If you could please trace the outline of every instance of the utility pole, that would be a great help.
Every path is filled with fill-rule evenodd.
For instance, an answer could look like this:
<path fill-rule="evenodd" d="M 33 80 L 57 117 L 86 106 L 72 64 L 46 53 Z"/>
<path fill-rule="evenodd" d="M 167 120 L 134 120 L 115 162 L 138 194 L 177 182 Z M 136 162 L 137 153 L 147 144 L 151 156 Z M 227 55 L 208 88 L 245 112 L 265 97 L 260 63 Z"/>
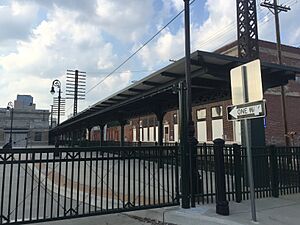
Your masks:
<path fill-rule="evenodd" d="M 66 90 L 67 99 L 73 99 L 74 101 L 73 116 L 77 115 L 77 110 L 78 100 L 84 100 L 85 98 L 86 78 L 86 72 L 75 70 L 67 70 Z"/>
<path fill-rule="evenodd" d="M 280 34 L 280 30 L 279 13 L 282 12 L 287 12 L 292 9 L 291 8 L 285 5 L 278 5 L 277 0 L 273 0 L 273 3 L 270 3 L 270 1 L 266 0 L 260 4 L 263 7 L 265 7 L 269 9 L 274 15 L 275 19 L 276 37 L 277 43 L 276 42 L 277 50 L 277 61 L 280 66 L 282 63 L 281 41 Z M 286 110 L 286 103 L 284 86 L 281 86 L 281 99 L 282 117 L 284 128 L 284 133 L 286 147 L 290 145 L 289 141 L 287 125 Z"/>

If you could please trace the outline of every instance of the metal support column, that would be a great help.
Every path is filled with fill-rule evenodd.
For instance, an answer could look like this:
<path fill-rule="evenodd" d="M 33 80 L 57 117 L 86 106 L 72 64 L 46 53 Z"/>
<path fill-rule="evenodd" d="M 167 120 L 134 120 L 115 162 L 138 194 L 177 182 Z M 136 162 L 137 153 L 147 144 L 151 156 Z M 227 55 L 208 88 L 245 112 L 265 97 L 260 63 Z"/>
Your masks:
<path fill-rule="evenodd" d="M 184 144 L 187 145 L 186 140 L 184 143 L 184 138 L 187 124 L 186 123 L 186 117 L 185 102 L 186 98 L 185 97 L 185 90 L 184 83 L 182 82 L 180 83 L 179 84 L 179 110 L 180 118 L 179 116 L 180 123 L 179 121 L 180 138 L 181 166 L 181 170 L 180 189 L 182 197 L 182 208 L 190 208 L 189 193 L 190 185 L 189 187 L 190 182 L 189 169 L 188 170 L 189 160 L 189 152 L 184 150 L 188 148 L 186 148 L 186 145 L 184 149 Z"/>
<path fill-rule="evenodd" d="M 124 129 L 126 122 L 125 120 L 121 120 L 119 121 L 120 127 L 120 146 L 124 146 L 125 144 L 125 134 Z"/>
<path fill-rule="evenodd" d="M 156 114 L 158 125 L 158 144 L 159 146 L 163 146 L 163 119 L 165 114 L 166 113 L 162 111 L 158 111 L 154 114 Z"/>
<path fill-rule="evenodd" d="M 99 125 L 100 129 L 100 146 L 103 146 L 104 144 L 104 129 L 105 125 L 103 124 L 101 124 Z"/>

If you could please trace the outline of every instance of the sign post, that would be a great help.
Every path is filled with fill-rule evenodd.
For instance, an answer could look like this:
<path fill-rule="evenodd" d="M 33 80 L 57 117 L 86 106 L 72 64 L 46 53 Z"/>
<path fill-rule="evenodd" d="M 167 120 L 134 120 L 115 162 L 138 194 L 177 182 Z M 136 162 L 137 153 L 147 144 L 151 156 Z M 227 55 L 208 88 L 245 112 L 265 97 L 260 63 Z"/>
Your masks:
<path fill-rule="evenodd" d="M 237 120 L 241 120 L 244 124 L 245 130 L 245 137 L 247 153 L 247 162 L 248 176 L 250 189 L 251 209 L 252 219 L 255 223 L 257 220 L 256 215 L 255 198 L 255 194 L 253 172 L 253 168 L 251 142 L 251 125 L 249 119 L 252 119 L 260 117 L 264 117 L 266 114 L 265 100 L 263 100 L 262 83 L 261 79 L 260 60 L 255 60 L 241 66 L 235 68 L 231 70 L 231 84 L 232 100 L 233 106 L 227 106 L 227 112 L 228 120 L 233 121 Z"/>

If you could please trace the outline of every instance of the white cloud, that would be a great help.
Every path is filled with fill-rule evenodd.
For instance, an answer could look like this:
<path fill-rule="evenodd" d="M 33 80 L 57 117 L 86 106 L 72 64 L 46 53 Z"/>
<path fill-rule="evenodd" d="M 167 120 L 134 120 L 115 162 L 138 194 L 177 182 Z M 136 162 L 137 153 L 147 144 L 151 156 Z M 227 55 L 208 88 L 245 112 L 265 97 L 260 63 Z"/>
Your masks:
<path fill-rule="evenodd" d="M 17 47 L 17 52 L 9 54 L 10 55 L 0 57 L 0 62 L 3 68 L 8 72 L 21 72 L 36 73 L 40 76 L 52 76 L 56 73 L 61 73 L 70 68 L 78 68 L 96 67 L 97 62 L 102 62 L 97 66 L 101 66 L 106 69 L 112 67 L 112 62 L 101 58 L 103 54 L 107 58 L 113 59 L 112 54 L 113 49 L 111 45 L 103 41 L 99 30 L 96 26 L 84 23 L 76 23 L 77 13 L 75 12 L 63 10 L 56 7 L 54 11 L 49 16 L 50 20 L 42 21 L 38 27 L 33 30 L 31 37 L 29 41 L 19 41 Z"/>
<path fill-rule="evenodd" d="M 112 35 L 116 38 L 122 41 L 135 41 L 142 37 L 148 29 L 151 21 L 154 15 L 154 11 L 153 0 L 134 1 L 130 0 L 116 0 L 112 1 L 102 0 L 97 0 L 97 22 L 104 30 Z"/>
<path fill-rule="evenodd" d="M 29 34 L 32 26 L 37 16 L 38 8 L 36 5 L 27 3 L 25 4 L 21 4 L 14 0 L 13 0 L 7 5 L 0 5 L 0 26 L 1 30 L 0 35 L 0 43 L 6 41 L 10 39 L 15 40 L 22 39 L 26 38 Z M 3 49 L 0 45 L 0 51 Z"/>
<path fill-rule="evenodd" d="M 213 50 L 235 39 L 236 27 L 234 21 L 236 16 L 235 13 L 235 1 L 231 1 L 217 0 L 208 0 L 206 3 L 206 7 L 209 15 L 205 22 L 201 25 L 197 25 L 192 22 L 191 25 L 191 45 L 192 51 L 199 50 Z M 181 26 L 177 31 L 172 33 L 168 30 L 164 31 L 151 45 L 144 49 L 139 55 L 145 65 L 146 65 L 150 68 L 156 67 L 154 68 L 160 67 L 168 62 L 169 59 L 178 59 L 184 57 L 184 29 L 183 22 Z M 173 5 L 179 9 L 179 1 L 174 1 Z"/>
<path fill-rule="evenodd" d="M 79 69 L 83 71 L 93 71 L 92 74 L 87 73 L 87 90 L 102 79 L 103 70 L 109 72 L 119 64 L 121 59 L 125 59 L 131 52 L 126 52 L 128 49 L 134 51 L 165 23 L 183 8 L 183 0 L 142 0 L 87 0 L 83 1 L 65 0 L 11 0 L 7 6 L 0 6 L 0 91 L 1 96 L 0 105 L 5 105 L 9 100 L 13 100 L 17 94 L 32 94 L 37 103 L 38 107 L 47 107 L 53 99 L 49 94 L 49 88 L 53 79 L 58 78 L 64 81 L 66 69 Z M 191 9 L 191 27 L 192 51 L 197 49 L 210 51 L 236 39 L 236 8 L 234 0 L 207 0 L 205 5 L 208 18 L 201 24 L 192 17 L 194 10 L 203 11 L 197 7 L 201 4 L 195 4 Z M 167 64 L 169 59 L 178 59 L 184 56 L 184 42 L 183 17 L 177 19 L 171 27 L 166 29 L 142 51 L 122 69 L 158 69 Z M 96 102 L 129 84 L 133 76 L 130 72 L 110 77 L 88 94 L 85 102 L 79 102 L 80 109 Z M 284 44 L 294 44 L 300 40 L 299 15 L 300 6 L 299 2 L 293 6 L 290 12 L 280 14 L 282 38 Z M 260 25 L 259 29 L 261 38 L 274 40 L 275 35 L 272 21 L 275 19 L 271 16 L 270 21 Z M 133 79 L 141 79 L 137 74 Z M 258 9 L 260 15 L 262 10 Z"/>

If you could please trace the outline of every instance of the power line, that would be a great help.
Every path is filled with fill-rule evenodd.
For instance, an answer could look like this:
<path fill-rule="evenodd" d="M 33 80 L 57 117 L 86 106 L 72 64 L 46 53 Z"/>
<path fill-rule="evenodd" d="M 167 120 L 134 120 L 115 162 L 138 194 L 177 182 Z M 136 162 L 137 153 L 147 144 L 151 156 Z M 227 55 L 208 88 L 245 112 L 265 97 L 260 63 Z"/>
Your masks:
<path fill-rule="evenodd" d="M 128 72 L 126 71 L 116 71 L 120 68 L 125 64 L 132 58 L 141 50 L 148 44 L 176 19 L 185 11 L 183 10 L 182 10 L 176 15 L 165 25 L 156 33 L 149 39 L 140 47 L 125 60 L 111 72 L 110 72 L 101 80 L 86 92 L 87 95 L 90 92 L 95 88 L 102 83 L 110 76 L 114 74 L 119 73 Z M 236 21 L 232 21 L 232 22 L 228 24 L 220 30 L 216 32 L 198 46 L 198 48 L 204 46 L 209 42 L 211 42 L 211 40 L 216 40 L 222 38 L 226 33 L 231 31 L 235 28 L 234 23 L 235 25 Z M 298 0 L 289 0 L 282 4 L 287 4 L 291 3 L 293 5 L 298 3 Z M 269 20 L 268 16 L 270 12 L 265 13 L 267 14 L 262 15 L 258 21 L 262 21 L 266 16 Z M 145 72 L 154 71 L 152 70 L 148 70 L 150 71 L 144 70 L 138 70 L 136 71 L 129 71 L 132 72 Z M 259 25 L 263 25 L 266 23 L 270 21 L 268 20 L 264 21 Z M 232 36 L 231 38 L 226 40 L 225 43 L 226 43 L 230 40 L 232 40 Z M 191 5 L 197 0 L 193 0 L 190 4 Z M 262 12 L 262 11 L 261 7 L 260 9 L 259 7 L 258 12 Z M 220 46 L 224 46 L 224 42 L 220 45 Z M 68 111 L 70 110 L 72 106 L 66 110 Z M 107 74 L 103 72 L 102 74 Z"/>
<path fill-rule="evenodd" d="M 141 50 L 154 39 L 166 28 L 175 20 L 184 12 L 184 9 L 183 9 L 165 25 L 155 33 L 152 37 L 142 44 L 142 46 L 140 47 L 135 51 L 126 59 L 120 64 L 111 72 L 108 74 L 101 80 L 86 92 L 87 95 L 90 92 L 100 84 L 103 82 L 110 76 L 125 64 L 132 58 Z M 190 4 L 191 5 L 197 0 L 193 0 Z"/>
<path fill-rule="evenodd" d="M 127 69 L 129 70 L 118 71 L 114 72 L 114 74 L 129 73 L 139 73 L 150 72 L 154 70 L 133 70 Z M 110 73 L 109 71 L 101 72 L 97 73 L 99 72 L 93 71 L 94 72 L 88 71 L 90 72 L 86 72 L 91 76 L 95 75 L 106 74 Z"/>

